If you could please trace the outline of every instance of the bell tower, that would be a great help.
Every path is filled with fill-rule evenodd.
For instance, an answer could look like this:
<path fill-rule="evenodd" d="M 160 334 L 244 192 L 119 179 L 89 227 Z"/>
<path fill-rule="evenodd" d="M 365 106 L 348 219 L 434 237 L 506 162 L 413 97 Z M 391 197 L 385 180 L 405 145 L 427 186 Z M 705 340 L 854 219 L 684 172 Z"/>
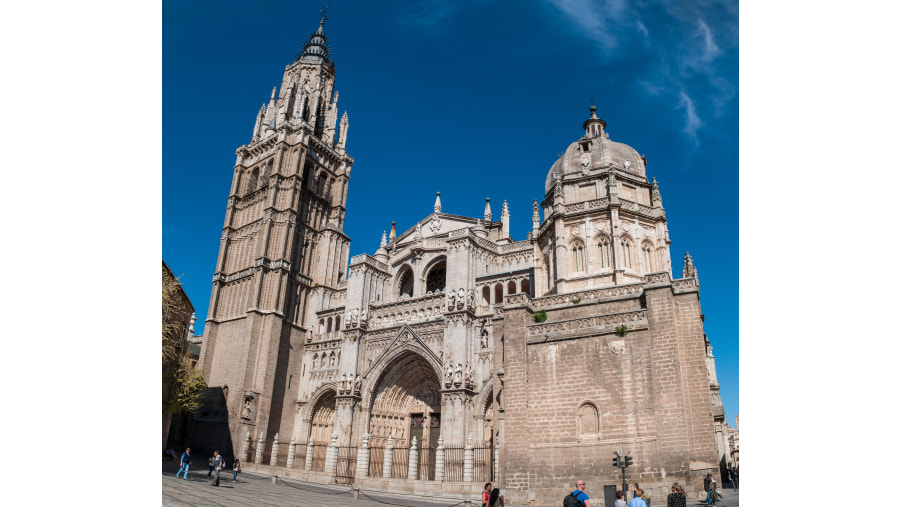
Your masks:
<path fill-rule="evenodd" d="M 303 372 L 298 370 L 308 331 L 312 331 L 314 314 L 324 306 L 334 307 L 342 296 L 339 285 L 346 284 L 344 273 L 348 260 L 350 239 L 343 232 L 347 192 L 353 159 L 346 151 L 349 120 L 346 111 L 338 122 L 338 94 L 335 88 L 335 70 L 324 29 L 326 18 L 323 14 L 317 30 L 311 34 L 292 64 L 286 66 L 282 80 L 257 113 L 249 143 L 238 147 L 215 272 L 201 360 L 204 375 L 211 389 L 204 409 L 211 420 L 220 446 L 226 426 L 236 455 L 248 432 L 255 442 L 261 432 L 267 439 L 278 433 L 291 435 L 297 386 Z"/>

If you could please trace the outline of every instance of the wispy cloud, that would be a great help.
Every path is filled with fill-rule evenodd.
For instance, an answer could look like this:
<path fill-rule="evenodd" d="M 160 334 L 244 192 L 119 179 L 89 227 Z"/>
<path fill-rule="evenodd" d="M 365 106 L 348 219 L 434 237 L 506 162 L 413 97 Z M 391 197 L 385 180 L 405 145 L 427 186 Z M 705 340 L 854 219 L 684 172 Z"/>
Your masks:
<path fill-rule="evenodd" d="M 694 102 L 688 94 L 683 90 L 679 91 L 680 99 L 677 109 L 684 109 L 684 120 L 685 124 L 683 130 L 688 137 L 695 142 L 695 146 L 699 144 L 699 140 L 697 136 L 697 130 L 704 124 L 697 114 Z"/>
<path fill-rule="evenodd" d="M 415 4 L 408 4 L 408 10 L 398 18 L 398 22 L 403 25 L 433 29 L 455 14 L 458 6 L 451 2 L 447 2 L 440 0 L 425 0 Z"/>
<path fill-rule="evenodd" d="M 728 107 L 737 94 L 737 83 L 721 70 L 720 60 L 725 52 L 737 46 L 737 12 L 726 2 L 711 0 L 700 5 L 686 4 L 678 0 L 652 0 L 645 2 L 570 0 L 545 0 L 564 16 L 567 23 L 573 23 L 584 37 L 597 43 L 597 50 L 606 57 L 639 59 L 646 63 L 646 71 L 634 77 L 634 82 L 656 100 L 669 100 L 673 110 L 683 111 L 684 131 L 686 137 L 695 144 L 699 143 L 698 131 L 706 124 L 702 118 L 720 116 Z"/>

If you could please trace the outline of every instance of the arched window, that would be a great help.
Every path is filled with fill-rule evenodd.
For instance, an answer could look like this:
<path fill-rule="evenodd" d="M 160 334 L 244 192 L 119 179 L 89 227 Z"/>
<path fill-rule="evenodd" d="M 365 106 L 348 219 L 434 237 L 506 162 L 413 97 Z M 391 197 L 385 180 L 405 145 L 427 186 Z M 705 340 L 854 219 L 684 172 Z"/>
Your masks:
<path fill-rule="evenodd" d="M 256 167 L 251 173 L 248 182 L 247 189 L 247 193 L 252 192 L 256 189 L 259 176 L 259 171 Z"/>
<path fill-rule="evenodd" d="M 611 264 L 610 263 L 609 240 L 605 237 L 601 237 L 598 244 L 598 266 L 601 268 L 609 268 Z"/>
<path fill-rule="evenodd" d="M 572 248 L 573 268 L 575 272 L 585 272 L 584 251 L 584 246 L 580 243 L 575 243 Z"/>
<path fill-rule="evenodd" d="M 653 264 L 652 259 L 653 257 L 652 248 L 649 244 L 645 243 L 642 246 L 642 256 L 644 271 L 645 273 L 649 273 L 653 271 Z"/>
<path fill-rule="evenodd" d="M 332 331 L 332 319 L 330 316 L 326 321 L 326 333 L 331 333 Z"/>
<path fill-rule="evenodd" d="M 626 268 L 631 269 L 632 267 L 631 252 L 631 247 L 630 243 L 628 239 L 623 238 L 621 241 L 621 249 L 623 258 L 622 261 L 622 266 Z"/>
<path fill-rule="evenodd" d="M 413 290 L 414 280 L 412 270 L 407 266 L 401 273 L 398 279 L 398 297 L 413 297 Z"/>
<path fill-rule="evenodd" d="M 520 292 L 524 293 L 530 296 L 530 283 L 528 279 L 525 279 L 521 281 L 520 287 Z"/>
<path fill-rule="evenodd" d="M 325 328 L 324 319 L 319 319 L 319 329 L 318 333 L 320 334 L 324 334 L 325 330 Z"/>
<path fill-rule="evenodd" d="M 431 293 L 442 291 L 445 289 L 446 279 L 446 261 L 440 261 L 429 270 L 426 279 L 426 292 L 433 292 Z"/>
<path fill-rule="evenodd" d="M 499 304 L 497 305 L 503 304 L 503 286 L 501 282 L 494 287 L 494 304 Z"/>
<path fill-rule="evenodd" d="M 491 304 L 490 297 L 490 287 L 485 285 L 482 289 L 482 305 L 487 306 Z"/>
<path fill-rule="evenodd" d="M 589 402 L 585 402 L 579 407 L 577 415 L 577 433 L 579 440 L 584 439 L 596 439 L 599 435 L 599 414 L 596 406 Z"/>
<path fill-rule="evenodd" d="M 338 331 L 340 330 L 340 325 L 341 319 L 339 315 L 335 317 L 335 330 Z"/>
<path fill-rule="evenodd" d="M 507 286 L 507 294 L 515 294 L 517 291 L 516 284 L 514 281 L 510 281 Z"/>

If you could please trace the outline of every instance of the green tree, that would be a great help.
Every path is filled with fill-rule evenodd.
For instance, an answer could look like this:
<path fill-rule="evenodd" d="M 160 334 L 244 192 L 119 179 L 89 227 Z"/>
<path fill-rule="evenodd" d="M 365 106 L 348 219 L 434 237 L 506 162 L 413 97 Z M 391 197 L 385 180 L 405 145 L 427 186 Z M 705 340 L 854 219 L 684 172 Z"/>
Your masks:
<path fill-rule="evenodd" d="M 198 408 L 200 395 L 207 386 L 200 371 L 194 368 L 191 359 L 187 354 L 186 331 L 186 321 L 191 313 L 188 301 L 179 281 L 163 263 L 162 274 L 162 402 L 163 413 L 168 415 L 170 420 L 172 413 L 193 412 Z"/>

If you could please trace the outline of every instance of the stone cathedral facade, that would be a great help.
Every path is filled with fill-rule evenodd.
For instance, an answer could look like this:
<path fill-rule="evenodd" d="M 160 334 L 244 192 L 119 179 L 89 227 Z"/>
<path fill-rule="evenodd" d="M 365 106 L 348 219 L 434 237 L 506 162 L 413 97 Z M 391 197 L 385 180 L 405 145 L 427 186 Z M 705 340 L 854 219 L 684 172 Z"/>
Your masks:
<path fill-rule="evenodd" d="M 482 218 L 443 213 L 439 193 L 432 212 L 407 231 L 384 233 L 377 251 L 348 258 L 350 239 L 342 232 L 353 159 L 347 151 L 349 117 L 339 113 L 334 64 L 329 54 L 323 19 L 256 117 L 251 142 L 238 148 L 215 274 L 200 362 L 211 390 L 191 429 L 194 445 L 227 450 L 259 470 L 278 469 L 277 476 L 360 485 L 376 489 L 450 495 L 476 495 L 486 480 L 494 480 L 512 503 L 558 503 L 577 478 L 589 481 L 592 496 L 600 497 L 602 485 L 621 485 L 621 471 L 612 466 L 613 450 L 630 452 L 636 464 L 627 473 L 657 499 L 676 479 L 696 493 L 706 472 L 719 473 L 711 383 L 696 272 L 688 257 L 679 279 L 672 276 L 666 215 L 657 182 L 647 180 L 647 160 L 629 146 L 612 140 L 592 106 L 582 134 L 548 170 L 543 201 L 533 203 L 532 226 L 525 239 L 513 240 L 505 201 L 496 221 L 488 200 Z"/>

